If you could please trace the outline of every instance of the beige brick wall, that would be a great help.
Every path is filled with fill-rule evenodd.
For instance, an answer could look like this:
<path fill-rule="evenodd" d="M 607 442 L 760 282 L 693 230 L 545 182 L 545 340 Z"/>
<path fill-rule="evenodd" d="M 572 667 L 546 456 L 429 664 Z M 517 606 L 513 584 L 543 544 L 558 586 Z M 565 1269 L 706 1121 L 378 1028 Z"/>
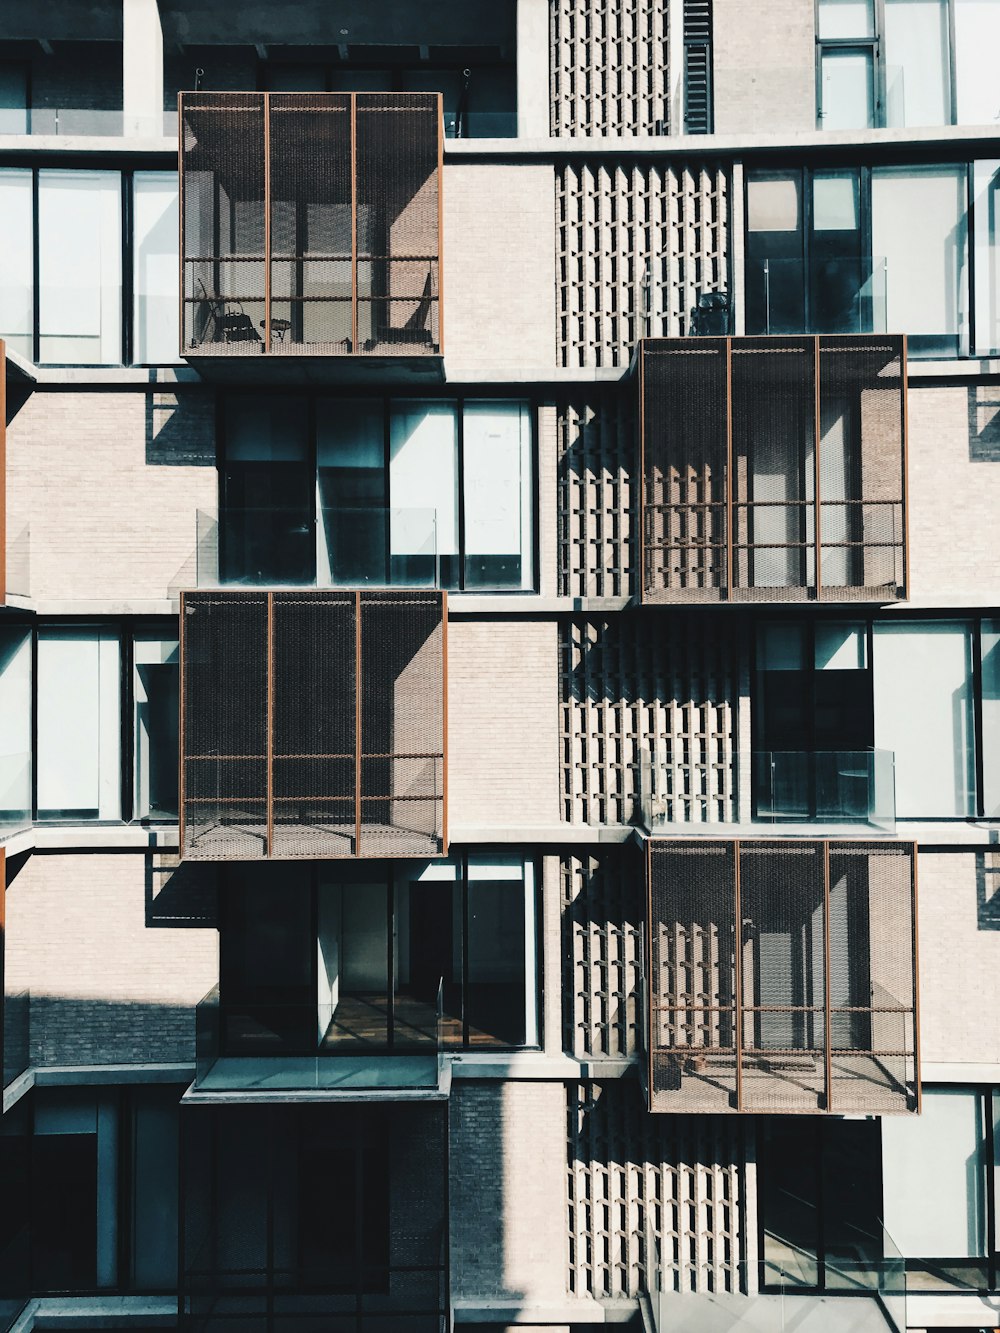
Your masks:
<path fill-rule="evenodd" d="M 172 393 L 35 391 L 9 425 L 7 445 L 8 547 L 11 570 L 21 570 L 24 526 L 30 531 L 30 578 L 27 592 L 34 599 L 151 599 L 167 597 L 170 586 L 194 580 L 196 509 L 215 510 L 218 497 L 214 447 L 213 395 L 200 388 Z"/>
<path fill-rule="evenodd" d="M 814 130 L 816 126 L 814 0 L 714 0 L 713 18 L 715 129 L 717 133 L 781 132 Z"/>
<path fill-rule="evenodd" d="M 453 1085 L 451 1100 L 451 1274 L 453 1299 L 504 1297 L 539 1303 L 566 1302 L 569 1265 L 566 1211 L 567 1137 L 566 1132 L 566 1090 L 564 1084 L 516 1082 L 494 1084 L 459 1081 Z"/>
<path fill-rule="evenodd" d="M 176 876 L 160 874 L 147 854 L 31 854 L 7 887 L 6 992 L 31 991 L 32 1063 L 48 1065 L 185 1061 L 194 1059 L 194 1006 L 218 981 L 218 937 L 216 929 L 191 927 L 191 911 L 196 903 L 214 913 L 211 875 L 201 878 L 202 893 L 191 892 L 191 867 Z M 183 877 L 189 883 L 182 902 L 173 888 Z"/>
<path fill-rule="evenodd" d="M 446 164 L 444 174 L 444 245 L 443 274 L 444 352 L 451 379 L 456 370 L 488 368 L 498 379 L 524 368 L 555 365 L 555 247 L 554 176 L 551 164 Z"/>
<path fill-rule="evenodd" d="M 918 915 L 920 967 L 921 1049 L 924 1062 L 1000 1062 L 1000 935 L 999 922 L 991 917 L 983 873 L 982 853 L 924 853 L 919 854 Z"/>
<path fill-rule="evenodd" d="M 980 604 L 995 604 L 1000 594 L 1000 552 L 996 537 L 997 516 L 1000 511 L 1000 396 L 993 385 L 912 387 L 908 399 L 909 431 L 910 593 L 913 598 L 941 598 L 944 604 L 973 597 Z"/>
<path fill-rule="evenodd" d="M 451 618 L 448 630 L 448 726 L 449 824 L 453 837 L 458 826 L 492 827 L 551 826 L 558 822 L 558 695 L 556 622 Z"/>

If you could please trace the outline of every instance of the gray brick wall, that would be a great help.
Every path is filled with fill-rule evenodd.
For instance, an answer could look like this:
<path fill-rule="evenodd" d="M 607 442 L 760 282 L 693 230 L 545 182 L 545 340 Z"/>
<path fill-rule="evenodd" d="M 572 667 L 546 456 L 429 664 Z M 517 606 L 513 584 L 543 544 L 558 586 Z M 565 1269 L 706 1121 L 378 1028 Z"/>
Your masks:
<path fill-rule="evenodd" d="M 762 132 L 772 134 L 816 129 L 814 0 L 713 0 L 715 131 L 720 134 Z"/>

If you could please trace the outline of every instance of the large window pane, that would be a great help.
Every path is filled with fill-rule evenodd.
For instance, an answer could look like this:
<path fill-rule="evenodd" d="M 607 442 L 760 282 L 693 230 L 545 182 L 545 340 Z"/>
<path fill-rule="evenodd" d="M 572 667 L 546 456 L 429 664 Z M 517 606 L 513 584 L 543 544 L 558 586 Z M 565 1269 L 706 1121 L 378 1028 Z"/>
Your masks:
<path fill-rule="evenodd" d="M 436 547 L 443 586 L 454 586 L 457 581 L 456 557 L 458 552 L 457 410 L 454 404 L 442 402 L 396 402 L 391 406 L 390 447 L 390 522 L 393 569 L 399 571 L 400 581 L 405 581 L 407 568 L 414 563 L 421 566 Z"/>
<path fill-rule="evenodd" d="M 884 0 L 885 8 L 886 122 L 890 127 L 941 126 L 951 123 L 949 63 L 948 0 Z"/>
<path fill-rule="evenodd" d="M 348 585 L 362 583 L 385 584 L 389 582 L 389 561 L 383 401 L 377 399 L 367 400 L 321 398 L 316 403 L 318 511 L 319 540 L 317 574 L 319 584 Z"/>
<path fill-rule="evenodd" d="M 178 1113 L 179 1089 L 169 1087 L 137 1088 L 133 1091 L 134 1118 L 130 1145 L 132 1173 L 131 1223 L 132 1285 L 138 1290 L 169 1291 L 177 1281 Z"/>
<path fill-rule="evenodd" d="M 982 671 L 982 705 L 983 777 L 984 789 L 982 794 L 983 808 L 987 818 L 1000 818 L 1000 620 L 983 621 L 981 633 Z"/>
<path fill-rule="evenodd" d="M 31 760 L 32 738 L 31 715 L 31 632 L 22 627 L 8 627 L 0 631 L 0 788 L 0 830 L 9 831 L 30 823 L 32 811 L 31 794 Z"/>
<path fill-rule="evenodd" d="M 928 350 L 957 351 L 967 315 L 961 284 L 966 267 L 965 200 L 966 167 L 941 165 L 923 168 L 885 168 L 872 171 L 872 254 L 886 257 L 887 328 L 905 331 L 919 345 L 926 345 Z M 920 227 L 912 225 L 915 217 L 920 219 Z"/>
<path fill-rule="evenodd" d="M 58 627 L 42 627 L 38 634 L 38 725 L 37 729 L 38 811 L 40 818 L 109 820 L 120 818 L 120 650 L 117 632 L 105 629 Z"/>
<path fill-rule="evenodd" d="M 0 335 L 11 349 L 30 359 L 33 355 L 32 325 L 33 321 L 33 227 L 32 172 L 24 169 L 2 169 L 0 173 Z"/>
<path fill-rule="evenodd" d="M 821 56 L 821 113 L 820 128 L 831 130 L 872 128 L 874 124 L 874 61 L 872 47 L 824 49 Z"/>
<path fill-rule="evenodd" d="M 134 176 L 134 360 L 143 364 L 173 363 L 179 361 L 178 302 L 178 186 L 176 172 L 136 172 Z"/>
<path fill-rule="evenodd" d="M 178 642 L 176 638 L 162 638 L 154 632 L 140 632 L 135 635 L 134 660 L 135 817 L 140 818 L 176 818 L 178 810 Z"/>
<path fill-rule="evenodd" d="M 838 39 L 855 39 L 873 35 L 873 7 L 872 0 L 818 0 L 818 35 L 821 40 Z"/>
<path fill-rule="evenodd" d="M 979 355 L 997 353 L 1000 349 L 1000 160 L 974 162 L 973 167 L 973 196 L 975 223 L 974 241 L 975 253 L 975 327 L 974 334 L 975 352 Z M 1000 14 L 1000 0 L 995 7 Z"/>
<path fill-rule="evenodd" d="M 896 807 L 899 817 L 953 817 L 974 814 L 973 746 L 970 627 L 960 622 L 932 622 L 921 624 L 877 624 L 874 633 L 875 746 L 895 754 Z"/>
<path fill-rule="evenodd" d="M 43 170 L 39 172 L 39 282 L 40 360 L 46 364 L 115 364 L 121 362 L 121 179 L 117 172 Z"/>
<path fill-rule="evenodd" d="M 533 867 L 518 857 L 470 855 L 468 862 L 468 906 L 466 1018 L 471 1046 L 538 1044 L 535 903 Z"/>
<path fill-rule="evenodd" d="M 996 0 L 955 0 L 955 15 L 957 124 L 995 125 L 1000 118 L 1000 84 L 997 73 L 997 54 L 1000 49 L 1000 3 Z"/>
<path fill-rule="evenodd" d="M 464 413 L 463 492 L 465 527 L 465 587 L 531 587 L 532 577 L 532 481 L 530 413 L 524 402 L 475 402 L 466 404 Z"/>

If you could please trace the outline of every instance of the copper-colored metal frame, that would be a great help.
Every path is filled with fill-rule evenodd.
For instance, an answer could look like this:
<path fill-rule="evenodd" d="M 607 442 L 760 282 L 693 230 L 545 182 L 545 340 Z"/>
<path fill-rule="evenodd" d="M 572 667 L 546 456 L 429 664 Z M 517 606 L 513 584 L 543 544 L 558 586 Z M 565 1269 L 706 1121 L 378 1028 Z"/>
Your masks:
<path fill-rule="evenodd" d="M 6 604 L 6 415 L 7 409 L 6 386 L 6 349 L 4 340 L 0 339 L 0 605 Z"/>
<path fill-rule="evenodd" d="M 638 598 L 641 603 L 656 605 L 693 603 L 699 600 L 696 596 L 680 598 L 650 596 L 647 586 L 647 572 L 650 566 L 647 553 L 646 434 L 646 365 L 647 343 L 652 340 L 642 339 L 638 351 L 638 427 L 639 505 Z M 823 335 L 794 335 L 796 341 L 810 339 L 813 343 L 814 398 L 813 499 L 801 502 L 814 511 L 813 534 L 814 566 L 812 587 L 806 582 L 800 591 L 811 592 L 813 600 L 823 601 L 821 524 L 822 517 L 820 452 L 822 431 L 820 354 Z M 745 589 L 734 589 L 733 464 L 732 362 L 734 337 L 724 338 L 726 350 L 726 485 L 726 578 L 725 587 L 717 590 L 722 600 L 742 603 L 746 599 L 737 595 Z M 902 600 L 908 598 L 910 562 L 909 527 L 907 337 L 901 334 L 900 363 L 901 426 L 901 468 L 900 501 L 903 519 L 903 531 L 900 549 L 902 568 Z M 759 335 L 753 341 L 760 341 L 769 336 L 781 341 L 785 335 Z M 779 600 L 804 601 L 808 598 L 775 598 Z M 884 335 L 858 335 L 875 339 Z M 860 504 L 873 503 L 862 498 Z"/>
<path fill-rule="evenodd" d="M 272 281 L 271 230 L 271 158 L 270 105 L 273 94 L 265 92 L 259 94 L 263 100 L 264 188 L 264 312 L 263 354 L 271 353 L 271 285 Z M 348 93 L 350 110 L 351 249 L 351 355 L 359 355 L 358 332 L 357 143 L 357 92 Z M 444 354 L 443 254 L 444 216 L 443 202 L 444 146 L 443 94 L 425 94 L 435 97 L 437 105 L 437 293 L 431 295 L 437 306 L 437 356 Z M 183 144 L 184 126 L 184 92 L 178 93 L 179 264 L 179 336 L 181 357 L 212 355 L 211 350 L 190 350 L 185 345 L 186 319 L 186 294 L 184 204 L 185 177 Z M 329 355 L 329 353 L 310 353 L 303 349 L 301 356 Z"/>
<path fill-rule="evenodd" d="M 724 840 L 733 850 L 733 889 L 734 947 L 733 956 L 734 1014 L 735 1104 L 728 1114 L 757 1114 L 808 1115 L 839 1113 L 833 1103 L 831 959 L 830 938 L 830 839 L 812 840 L 822 847 L 824 964 L 823 1003 L 824 1043 L 824 1106 L 815 1108 L 761 1107 L 746 1108 L 743 1103 L 743 1025 L 746 1014 L 758 1012 L 758 1007 L 743 1004 L 742 975 L 742 910 L 740 872 L 741 840 Z M 910 847 L 912 1003 L 909 1010 L 886 1009 L 875 1006 L 862 1009 L 866 1013 L 899 1012 L 912 1014 L 913 1050 L 913 1111 L 919 1115 L 922 1108 L 920 1033 L 918 907 L 918 844 L 914 841 L 893 845 Z M 645 1071 L 647 1082 L 647 1107 L 652 1113 L 680 1114 L 697 1113 L 697 1108 L 687 1107 L 669 1111 L 654 1104 L 653 1081 L 655 1014 L 668 1007 L 655 1004 L 652 994 L 647 994 Z M 652 843 L 669 843 L 668 839 L 645 839 L 645 929 L 643 956 L 647 987 L 653 983 Z M 815 1012 L 818 1006 L 768 1006 L 760 1012 Z M 871 845 L 871 839 L 836 839 L 834 848 Z M 849 1051 L 845 1054 L 883 1054 L 907 1059 L 907 1052 Z M 698 1012 L 730 1012 L 727 1005 L 701 1005 Z M 726 1114 L 725 1110 L 713 1105 L 711 1113 Z M 877 1114 L 893 1114 L 906 1112 L 881 1111 Z M 850 1012 L 838 1005 L 837 1012 Z"/>

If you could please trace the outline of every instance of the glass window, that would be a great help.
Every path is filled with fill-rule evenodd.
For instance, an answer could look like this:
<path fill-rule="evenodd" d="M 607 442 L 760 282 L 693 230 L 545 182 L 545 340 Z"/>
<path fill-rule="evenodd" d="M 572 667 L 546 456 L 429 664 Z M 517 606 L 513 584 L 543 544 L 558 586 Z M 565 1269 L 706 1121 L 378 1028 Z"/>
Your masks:
<path fill-rule="evenodd" d="M 1000 49 L 1000 2 L 996 0 L 955 0 L 954 16 L 957 107 L 957 124 L 994 125 L 1000 118 L 1000 83 L 997 76 L 997 53 Z"/>
<path fill-rule="evenodd" d="M 177 295 L 178 273 L 178 185 L 176 172 L 140 172 L 134 174 L 134 204 L 133 227 L 134 259 L 134 361 L 144 364 L 176 363 L 179 359 L 178 304 Z"/>
<path fill-rule="evenodd" d="M 975 259 L 975 350 L 978 355 L 1000 353 L 1000 160 L 974 162 L 973 167 L 973 195 L 975 224 L 974 237 Z M 1000 2 L 996 8 L 1000 14 Z"/>
<path fill-rule="evenodd" d="M 874 32 L 873 0 L 818 0 L 818 34 L 821 40 L 838 39 L 854 39 L 873 36 Z"/>
<path fill-rule="evenodd" d="M 441 581 L 446 588 L 457 583 L 458 525 L 457 408 L 452 402 L 396 402 L 391 406 L 389 483 L 391 548 L 394 571 L 398 569 L 401 575 L 413 557 L 424 557 L 435 549 L 440 563 Z"/>
<path fill-rule="evenodd" d="M 386 503 L 385 426 L 382 400 L 318 399 L 316 407 L 319 539 L 317 572 L 318 582 L 345 585 L 389 582 L 388 517 Z"/>
<path fill-rule="evenodd" d="M 0 323 L 0 334 L 11 350 L 33 360 L 33 226 L 32 171 L 25 169 L 2 169 L 0 173 Z"/>
<path fill-rule="evenodd" d="M 39 175 L 39 307 L 40 361 L 53 364 L 116 364 L 121 362 L 121 180 L 118 172 L 40 170 Z"/>
<path fill-rule="evenodd" d="M 749 180 L 747 185 L 748 231 L 755 232 L 795 231 L 799 226 L 799 184 L 796 178 L 785 178 Z"/>
<path fill-rule="evenodd" d="M 891 127 L 940 126 L 951 123 L 948 0 L 884 0 L 885 28 L 886 124 Z"/>
<path fill-rule="evenodd" d="M 134 641 L 134 754 L 135 776 L 134 813 L 136 818 L 168 819 L 178 817 L 178 685 L 179 677 L 177 638 L 163 638 L 154 632 L 137 632 Z"/>
<path fill-rule="evenodd" d="M 903 817 L 941 818 L 974 814 L 971 637 L 970 627 L 962 622 L 876 624 L 874 633 L 875 746 L 895 753 L 896 813 Z"/>
<path fill-rule="evenodd" d="M 140 1290 L 169 1292 L 177 1282 L 178 1114 L 179 1089 L 167 1086 L 131 1089 L 134 1116 L 131 1137 L 125 1148 L 130 1155 L 132 1196 L 131 1205 L 120 1224 L 131 1221 L 132 1288 Z"/>
<path fill-rule="evenodd" d="M 111 820 L 120 818 L 121 755 L 120 648 L 118 635 L 115 630 L 54 626 L 38 630 L 38 721 L 37 726 L 38 818 Z"/>
<path fill-rule="evenodd" d="M 966 269 L 966 167 L 944 165 L 921 168 L 885 168 L 872 171 L 872 253 L 887 258 L 886 320 L 888 328 L 904 330 L 927 349 L 956 353 L 966 314 L 960 281 Z M 920 217 L 920 227 L 913 226 L 913 219 Z"/>
<path fill-rule="evenodd" d="M 32 728 L 31 717 L 31 633 L 27 628 L 5 627 L 0 632 L 0 773 L 0 831 L 7 832 L 30 824 L 32 816 L 31 773 Z"/>
<path fill-rule="evenodd" d="M 532 471 L 530 419 L 527 405 L 520 402 L 472 402 L 465 405 L 463 448 L 463 493 L 465 532 L 465 587 L 530 587 L 532 583 Z"/>
<path fill-rule="evenodd" d="M 532 865 L 519 858 L 470 855 L 468 862 L 468 908 L 466 1015 L 470 1045 L 485 1043 L 509 1046 L 538 1044 L 535 897 Z"/>
<path fill-rule="evenodd" d="M 983 621 L 981 629 L 982 681 L 983 792 L 982 797 L 983 812 L 987 818 L 1000 818 L 1000 620 Z"/>
<path fill-rule="evenodd" d="M 821 54 L 821 128 L 829 130 L 864 129 L 873 127 L 875 123 L 874 74 L 874 53 L 870 47 L 835 47 L 824 49 Z"/>
<path fill-rule="evenodd" d="M 0 134 L 25 134 L 29 132 L 28 117 L 28 64 L 13 62 L 0 62 Z"/>

